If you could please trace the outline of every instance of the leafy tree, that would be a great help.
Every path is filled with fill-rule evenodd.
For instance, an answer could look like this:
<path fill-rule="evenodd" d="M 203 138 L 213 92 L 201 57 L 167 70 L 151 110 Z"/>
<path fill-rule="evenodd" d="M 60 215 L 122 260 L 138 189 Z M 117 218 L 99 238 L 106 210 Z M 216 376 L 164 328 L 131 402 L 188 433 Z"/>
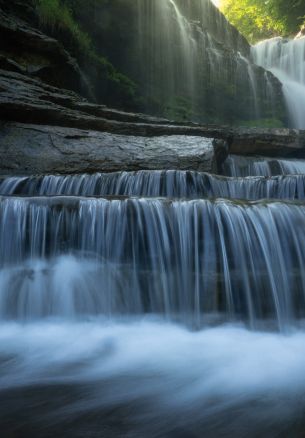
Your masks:
<path fill-rule="evenodd" d="M 221 0 L 220 8 L 232 24 L 236 26 L 251 42 L 256 42 L 259 40 L 279 35 L 284 36 L 288 36 L 297 33 L 300 26 L 304 21 L 305 7 L 305 0 Z"/>

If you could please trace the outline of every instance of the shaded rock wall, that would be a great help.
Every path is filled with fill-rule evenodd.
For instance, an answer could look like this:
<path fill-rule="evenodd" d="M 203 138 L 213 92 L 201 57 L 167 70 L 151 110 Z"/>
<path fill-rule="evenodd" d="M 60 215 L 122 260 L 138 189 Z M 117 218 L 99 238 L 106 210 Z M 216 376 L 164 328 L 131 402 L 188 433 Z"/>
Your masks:
<path fill-rule="evenodd" d="M 2 42 L 0 49 L 0 67 L 10 70 L 26 74 L 34 78 L 39 78 L 50 84 L 80 92 L 87 97 L 91 97 L 92 95 L 88 82 L 81 71 L 78 64 L 56 39 L 49 37 L 19 18 L 0 9 L 0 38 Z"/>
<path fill-rule="evenodd" d="M 249 59 L 250 47 L 246 41 L 209 0 L 117 0 L 98 2 L 93 13 L 89 7 L 85 15 L 84 9 L 74 11 L 75 17 L 82 29 L 91 36 L 97 54 L 108 59 L 115 68 L 138 86 L 136 92 L 125 80 L 120 84 L 121 76 L 116 74 L 109 80 L 106 66 L 96 66 L 82 53 L 78 54 L 85 77 L 75 61 L 56 40 L 37 30 L 38 20 L 30 1 L 14 0 L 8 3 L 1 0 L 0 35 L 4 43 L 0 51 L 0 66 L 41 78 L 52 85 L 74 90 L 85 96 L 111 106 L 149 113 L 180 121 L 190 120 L 202 123 L 228 123 L 238 125 L 264 123 L 271 126 L 286 125 L 286 114 L 280 82 L 270 73 L 252 64 Z M 62 37 L 61 32 L 46 27 L 45 32 L 50 32 L 58 38 Z"/>
<path fill-rule="evenodd" d="M 0 138 L 0 174 L 65 173 L 150 169 L 189 169 L 220 173 L 222 164 L 229 152 L 239 154 L 256 154 L 278 156 L 305 156 L 305 132 L 285 129 L 272 130 L 263 130 L 211 125 L 199 125 L 192 123 L 180 124 L 140 114 L 122 112 L 89 102 L 75 93 L 48 85 L 38 79 L 34 79 L 19 73 L 0 70 Z"/>
<path fill-rule="evenodd" d="M 286 122 L 286 113 L 282 96 L 281 84 L 272 74 L 252 64 L 250 60 L 250 46 L 246 41 L 209 0 L 144 0 L 130 1 L 114 0 L 101 6 L 95 30 L 95 40 L 105 55 L 127 75 L 137 82 L 143 95 L 149 112 L 179 120 L 193 120 L 198 122 L 244 124 L 250 121 L 265 119 L 273 119 L 274 125 Z"/>

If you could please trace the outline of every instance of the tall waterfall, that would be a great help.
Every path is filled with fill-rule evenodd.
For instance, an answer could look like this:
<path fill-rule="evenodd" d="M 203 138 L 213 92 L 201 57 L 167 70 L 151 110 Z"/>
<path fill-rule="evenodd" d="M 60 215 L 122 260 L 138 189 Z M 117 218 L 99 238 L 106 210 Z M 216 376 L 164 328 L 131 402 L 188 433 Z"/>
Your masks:
<path fill-rule="evenodd" d="M 246 41 L 209 0 L 137 0 L 137 27 L 134 57 L 142 61 L 135 64 L 135 69 L 130 75 L 141 82 L 141 88 L 147 92 L 146 96 L 152 105 L 171 118 L 184 118 L 189 120 L 213 122 L 217 121 L 236 122 L 274 117 L 274 98 L 279 108 L 280 85 L 270 72 L 265 72 L 250 61 L 250 47 Z"/>
<path fill-rule="evenodd" d="M 261 42 L 256 45 L 252 48 L 252 54 L 255 63 L 272 72 L 283 84 L 283 90 L 290 117 L 290 122 L 292 127 L 301 129 L 305 129 L 305 37 L 297 38 L 293 40 L 288 40 L 279 37 Z"/>

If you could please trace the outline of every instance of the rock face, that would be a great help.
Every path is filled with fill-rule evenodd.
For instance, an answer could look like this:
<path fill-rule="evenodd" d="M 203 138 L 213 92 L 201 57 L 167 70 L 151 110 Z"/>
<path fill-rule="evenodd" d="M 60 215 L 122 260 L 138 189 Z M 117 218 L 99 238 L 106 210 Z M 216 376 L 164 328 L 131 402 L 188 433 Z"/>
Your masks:
<path fill-rule="evenodd" d="M 0 39 L 6 44 L 2 44 L 0 50 L 0 67 L 10 70 L 25 74 L 34 78 L 39 78 L 50 84 L 60 87 L 67 88 L 76 91 L 82 91 L 84 95 L 90 96 L 91 91 L 89 86 L 77 63 L 56 39 L 51 38 L 31 26 L 14 15 L 6 13 L 4 10 L 0 9 Z"/>
<path fill-rule="evenodd" d="M 279 124 L 286 121 L 286 111 L 283 103 L 281 84 L 272 74 L 252 64 L 250 60 L 250 45 L 209 0 L 116 0 L 100 2 L 95 6 L 97 17 L 88 20 L 84 30 L 92 36 L 99 57 L 107 58 L 116 69 L 132 80 L 125 84 L 119 93 L 120 74 L 115 79 L 116 85 L 106 67 L 91 65 L 84 53 L 79 55 L 79 60 L 89 79 L 89 83 L 76 62 L 57 40 L 46 35 L 35 27 L 35 11 L 26 0 L 0 1 L 0 37 L 3 42 L 0 52 L 0 68 L 25 74 L 33 78 L 39 78 L 51 85 L 76 91 L 87 97 L 119 107 L 143 111 L 179 121 L 192 120 L 196 122 L 240 124 L 249 121 L 264 119 Z M 82 28 L 82 15 L 79 19 Z M 128 90 L 131 83 L 133 91 Z"/>
<path fill-rule="evenodd" d="M 238 128 L 231 130 L 231 139 L 229 135 L 228 140 L 230 144 L 230 154 L 247 155 L 258 155 L 276 157 L 305 157 L 305 131 L 300 130 L 283 128 L 279 129 Z"/>
<path fill-rule="evenodd" d="M 78 66 L 56 40 L 48 37 L 17 18 L 0 10 L 0 35 L 6 42 L 6 51 L 0 53 L 0 149 L 1 156 L 0 174 L 63 173 L 150 169 L 189 169 L 216 173 L 221 171 L 222 164 L 229 153 L 280 156 L 305 156 L 305 133 L 294 130 L 262 130 L 230 127 L 218 125 L 173 122 L 165 118 L 152 117 L 142 114 L 124 112 L 93 103 L 72 90 L 81 87 L 77 80 L 82 76 Z M 238 37 L 235 30 L 228 27 L 232 45 L 247 55 L 247 43 Z M 175 12 L 181 18 L 179 10 Z"/>
<path fill-rule="evenodd" d="M 104 130 L 108 127 L 107 119 L 126 122 L 161 123 L 162 119 L 139 114 L 128 113 L 108 108 L 102 105 L 97 105 L 88 101 L 72 91 L 51 86 L 40 80 L 31 78 L 23 74 L 5 70 L 0 70 L 0 116 L 6 119 L 34 123 L 58 124 L 64 126 L 72 126 Z M 163 122 L 169 122 L 164 119 Z"/>
<path fill-rule="evenodd" d="M 254 65 L 250 60 L 250 47 L 245 39 L 225 18 L 210 0 L 128 0 L 124 2 L 116 0 L 102 4 L 98 21 L 96 25 L 96 41 L 107 42 L 100 47 L 113 64 L 138 83 L 145 97 L 149 111 L 158 113 L 177 120 L 191 120 L 199 122 L 240 124 L 248 120 L 273 119 L 277 124 L 280 120 L 285 121 L 286 114 L 283 102 L 281 84 L 271 73 Z"/>
<path fill-rule="evenodd" d="M 62 173 L 149 169 L 188 169 L 217 172 L 228 153 L 243 154 L 255 154 L 277 156 L 305 156 L 305 132 L 285 129 L 265 130 L 239 128 L 235 129 L 223 126 L 173 123 L 165 119 L 158 119 L 139 114 L 126 113 L 90 103 L 73 92 L 54 87 L 19 73 L 2 70 L 0 74 L 0 118 L 4 121 L 0 126 L 0 143 L 1 159 L 0 170 L 2 174 L 13 172 L 21 174 L 55 172 Z M 213 142 L 207 139 L 219 139 Z"/>
<path fill-rule="evenodd" d="M 122 170 L 155 169 L 178 169 L 182 170 L 191 169 L 202 171 L 217 172 L 217 152 L 225 145 L 207 138 L 177 135 L 150 137 L 120 135 L 94 131 L 86 131 L 77 129 L 58 127 L 6 123 L 1 126 L 0 136 L 1 172 L 29 174 L 42 173 L 62 173 L 95 172 L 99 171 L 110 172 Z"/>

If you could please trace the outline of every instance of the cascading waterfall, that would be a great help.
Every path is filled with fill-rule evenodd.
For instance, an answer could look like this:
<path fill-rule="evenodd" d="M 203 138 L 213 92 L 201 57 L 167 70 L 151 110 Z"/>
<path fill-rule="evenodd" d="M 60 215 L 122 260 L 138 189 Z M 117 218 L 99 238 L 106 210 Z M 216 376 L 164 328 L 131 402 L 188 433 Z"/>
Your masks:
<path fill-rule="evenodd" d="M 304 428 L 304 383 L 305 249 L 304 162 L 295 160 L 248 158 L 230 156 L 225 164 L 226 172 L 244 177 L 228 177 L 189 171 L 147 171 L 86 175 L 54 175 L 15 177 L 2 177 L 0 184 L 0 422 L 3 436 L 29 431 L 33 438 L 99 436 L 144 436 L 149 438 L 197 436 L 202 430 L 207 438 L 218 436 L 277 437 L 284 431 L 287 436 L 299 436 Z M 249 173 L 269 175 L 248 177 Z"/>
<path fill-rule="evenodd" d="M 299 159 L 281 159 L 261 157 L 247 157 L 235 155 L 230 155 L 224 163 L 224 171 L 225 175 L 233 177 L 260 176 L 285 175 L 305 175 L 305 160 Z"/>
<path fill-rule="evenodd" d="M 50 175 L 30 177 L 7 177 L 0 181 L 0 195 L 9 196 L 57 196 L 61 195 L 72 196 L 110 197 L 115 196 L 129 197 L 134 196 L 178 198 L 194 199 L 199 198 L 221 198 L 250 200 L 271 199 L 305 200 L 305 164 L 300 160 L 280 160 L 257 158 L 248 158 L 236 156 L 229 156 L 224 165 L 224 171 L 228 177 L 193 171 L 148 171 L 87 174 L 79 175 Z"/>
<path fill-rule="evenodd" d="M 139 27 L 138 42 L 140 52 L 145 52 L 145 40 L 150 36 L 144 37 L 148 30 L 153 37 L 151 41 L 147 55 L 143 55 L 144 61 L 143 66 L 145 69 L 147 82 L 151 87 L 150 93 L 155 93 L 154 83 L 157 82 L 160 87 L 160 91 L 164 96 L 165 100 L 168 101 L 174 96 L 177 81 L 183 79 L 180 83 L 185 88 L 182 93 L 192 98 L 195 93 L 194 87 L 195 79 L 194 67 L 196 63 L 197 49 L 197 45 L 193 37 L 191 30 L 191 24 L 184 18 L 173 0 L 159 1 L 155 2 L 138 0 Z M 178 47 L 178 55 L 174 51 Z M 154 69 L 157 63 L 158 69 Z"/>
<path fill-rule="evenodd" d="M 285 158 L 240 157 L 231 155 L 223 165 L 223 175 L 176 170 L 105 173 L 70 175 L 2 176 L 0 182 L 0 428 L 3 437 L 60 438 L 143 438 L 213 438 L 222 436 L 256 438 L 298 437 L 303 435 L 305 400 L 305 161 Z M 229 90 L 229 100 L 240 95 L 250 96 L 235 115 L 246 114 L 248 118 L 267 116 L 261 108 L 262 94 L 274 103 L 273 76 L 250 63 L 243 40 L 207 0 L 141 0 L 136 4 L 138 32 L 137 49 L 142 56 L 135 66 L 149 85 L 150 93 L 168 105 L 177 95 L 188 100 L 193 112 L 201 105 L 215 111 L 224 106 L 226 96 L 206 93 L 214 84 L 223 82 Z"/>
<path fill-rule="evenodd" d="M 304 347 L 305 287 L 305 174 L 303 160 L 249 158 L 230 156 L 223 168 L 231 177 L 189 171 L 147 171 L 78 175 L 9 176 L 0 179 L 0 426 L 4 436 L 28 431 L 35 438 L 93 436 L 166 438 L 204 435 L 209 438 L 217 436 L 278 437 L 284 431 L 287 436 L 299 436 L 303 429 L 305 351 Z"/>
<path fill-rule="evenodd" d="M 293 40 L 289 40 L 279 37 L 263 41 L 252 47 L 252 54 L 254 62 L 258 65 L 272 72 L 283 84 L 283 90 L 290 117 L 291 127 L 305 130 L 305 37 L 297 38 Z"/>
<path fill-rule="evenodd" d="M 209 0 L 182 1 L 178 0 L 137 0 L 137 8 L 136 57 L 142 61 L 134 73 L 135 77 L 140 78 L 153 105 L 159 105 L 162 111 L 169 117 L 186 117 L 193 120 L 202 120 L 203 116 L 208 121 L 212 114 L 212 120 L 253 120 L 271 116 L 274 109 L 274 98 L 278 93 L 278 85 L 269 72 L 264 72 L 250 61 L 250 49 L 243 37 L 230 25 L 219 11 Z"/>
<path fill-rule="evenodd" d="M 253 328 L 260 318 L 272 318 L 281 329 L 285 323 L 290 323 L 305 311 L 305 274 L 304 270 L 305 254 L 302 249 L 305 245 L 305 207 L 297 204 L 237 204 L 226 201 L 211 202 L 206 200 L 174 201 L 152 199 L 108 200 L 71 197 L 45 198 L 1 198 L 0 225 L 1 234 L 0 317 L 31 318 L 55 315 L 72 316 L 94 314 L 109 315 L 155 313 L 172 318 L 185 315 L 187 321 L 197 323 L 204 322 L 205 314 L 224 313 L 224 317 L 246 319 Z"/>

